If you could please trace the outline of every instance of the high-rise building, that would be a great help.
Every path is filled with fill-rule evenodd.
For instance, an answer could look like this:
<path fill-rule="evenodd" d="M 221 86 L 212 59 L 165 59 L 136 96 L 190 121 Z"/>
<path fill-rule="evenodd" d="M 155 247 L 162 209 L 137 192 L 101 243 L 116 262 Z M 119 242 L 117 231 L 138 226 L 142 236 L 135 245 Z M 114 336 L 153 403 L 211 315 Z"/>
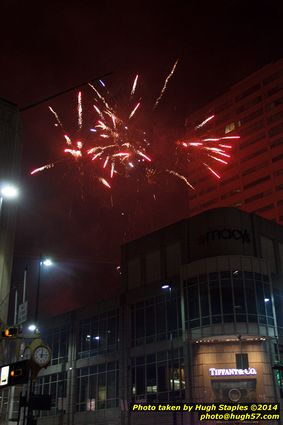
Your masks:
<path fill-rule="evenodd" d="M 20 130 L 20 115 L 17 106 L 5 100 L 0 99 L 0 189 L 6 184 L 17 184 L 19 176 L 21 147 Z M 16 222 L 16 203 L 5 199 L 0 194 L 0 318 L 5 321 L 7 317 L 13 256 L 15 228 Z"/>
<path fill-rule="evenodd" d="M 233 86 L 224 94 L 190 115 L 186 123 L 188 131 L 200 123 L 207 117 L 215 113 L 215 118 L 205 126 L 198 130 L 199 135 L 222 136 L 230 136 L 239 135 L 241 139 L 230 141 L 233 147 L 228 165 L 221 167 L 220 163 L 211 159 L 208 165 L 213 166 L 216 170 L 221 168 L 221 179 L 218 179 L 210 173 L 208 169 L 195 163 L 188 164 L 188 173 L 190 182 L 196 187 L 197 191 L 191 191 L 189 195 L 189 214 L 194 215 L 212 207 L 233 206 L 248 212 L 253 212 L 283 225 L 283 59 L 277 62 L 269 64 Z"/>

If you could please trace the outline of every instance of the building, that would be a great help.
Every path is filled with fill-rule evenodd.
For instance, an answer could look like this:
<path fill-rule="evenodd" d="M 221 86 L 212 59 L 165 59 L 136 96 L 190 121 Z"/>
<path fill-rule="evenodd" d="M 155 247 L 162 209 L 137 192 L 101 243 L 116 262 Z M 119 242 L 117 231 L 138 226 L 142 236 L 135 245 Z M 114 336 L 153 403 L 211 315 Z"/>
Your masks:
<path fill-rule="evenodd" d="M 222 167 L 212 159 L 208 164 L 217 169 L 221 169 L 221 180 L 216 179 L 204 166 L 201 170 L 198 164 L 189 163 L 188 168 L 191 183 L 196 187 L 197 191 L 191 191 L 189 198 L 189 214 L 193 215 L 213 207 L 234 206 L 248 212 L 252 212 L 283 225 L 283 199 L 282 195 L 283 185 L 283 59 L 264 67 L 233 86 L 224 94 L 190 115 L 186 123 L 188 131 L 192 129 L 207 117 L 215 113 L 215 118 L 210 123 L 198 130 L 198 135 L 223 136 L 239 135 L 241 139 L 233 141 L 232 157 L 227 166 Z"/>
<path fill-rule="evenodd" d="M 79 310 L 55 318 L 42 325 L 42 336 L 52 349 L 52 364 L 41 373 L 37 381 L 37 392 L 53 394 L 52 411 L 43 412 L 38 424 L 83 424 L 132 425 L 161 423 L 186 424 L 198 423 L 194 415 L 168 412 L 134 413 L 129 410 L 130 403 L 187 401 L 192 402 L 237 401 L 271 402 L 280 400 L 280 388 L 271 365 L 283 360 L 283 228 L 276 223 L 234 208 L 220 208 L 207 211 L 191 218 L 183 220 L 122 246 L 122 272 L 123 290 L 120 297 L 100 303 L 96 302 L 92 308 Z"/>
<path fill-rule="evenodd" d="M 16 184 L 19 178 L 21 146 L 20 131 L 21 133 L 20 115 L 17 106 L 5 100 L 0 99 L 0 187 L 6 183 L 11 183 Z M 16 203 L 3 199 L 0 194 L 0 313 L 0 318 L 5 321 L 7 317 L 9 297 L 14 245 L 14 238 L 16 222 Z"/>

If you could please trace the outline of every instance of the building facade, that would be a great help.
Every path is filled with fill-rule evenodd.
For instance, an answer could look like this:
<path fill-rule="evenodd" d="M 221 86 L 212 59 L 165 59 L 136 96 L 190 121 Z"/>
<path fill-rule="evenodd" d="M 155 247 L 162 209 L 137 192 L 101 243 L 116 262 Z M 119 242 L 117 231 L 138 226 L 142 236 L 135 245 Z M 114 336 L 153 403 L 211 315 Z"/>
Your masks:
<path fill-rule="evenodd" d="M 130 403 L 143 403 L 184 401 L 191 402 L 273 402 L 281 400 L 280 387 L 271 366 L 283 360 L 283 227 L 271 221 L 233 208 L 222 208 L 211 210 L 168 226 L 122 247 L 122 268 L 123 290 L 120 297 L 103 303 L 95 303 L 91 309 L 81 309 L 42 324 L 42 336 L 52 349 L 52 364 L 38 376 L 36 392 L 52 394 L 52 410 L 41 413 L 39 424 L 104 424 L 108 425 L 158 423 L 190 424 L 199 422 L 192 414 L 166 412 L 136 413 L 129 411 Z M 3 398 L 3 419 L 5 403 Z"/>
<path fill-rule="evenodd" d="M 230 141 L 232 146 L 231 157 L 228 161 L 228 165 L 221 167 L 220 163 L 210 159 L 209 166 L 220 170 L 221 180 L 210 174 L 207 168 L 201 167 L 195 163 L 188 164 L 190 181 L 197 190 L 190 193 L 188 214 L 194 215 L 211 208 L 227 206 L 236 207 L 248 212 L 252 212 L 281 224 L 283 223 L 283 202 L 282 198 L 283 182 L 283 59 L 277 62 L 269 64 L 233 86 L 224 94 L 190 115 L 186 123 L 189 134 L 192 129 L 206 118 L 214 114 L 215 118 L 196 132 L 198 136 L 214 137 L 239 135 L 241 139 Z M 195 136 L 196 130 L 190 135 Z"/>
<path fill-rule="evenodd" d="M 0 99 L 0 187 L 6 183 L 11 183 L 15 184 L 18 182 L 20 166 L 21 140 L 20 136 L 21 130 L 20 115 L 17 106 L 5 100 Z M 7 318 L 9 299 L 10 286 L 13 256 L 16 219 L 16 203 L 11 201 L 5 200 L 0 196 L 0 313 L 0 318 L 5 321 Z"/>

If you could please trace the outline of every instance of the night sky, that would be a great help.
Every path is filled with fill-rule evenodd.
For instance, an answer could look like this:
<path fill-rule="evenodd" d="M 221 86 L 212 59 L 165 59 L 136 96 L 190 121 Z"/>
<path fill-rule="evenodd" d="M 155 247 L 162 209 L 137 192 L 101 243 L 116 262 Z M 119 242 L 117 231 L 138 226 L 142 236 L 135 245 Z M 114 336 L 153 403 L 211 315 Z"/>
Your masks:
<path fill-rule="evenodd" d="M 282 5 L 280 1 L 241 1 L 237 0 L 215 1 L 172 1 L 100 2 L 91 0 L 75 1 L 27 1 L 3 0 L 0 6 L 1 21 L 0 32 L 0 96 L 23 108 L 49 96 L 99 76 L 110 73 L 104 80 L 116 103 L 124 110 L 135 74 L 139 74 L 144 109 L 141 113 L 140 124 L 146 128 L 152 144 L 151 153 L 157 162 L 166 164 L 171 154 L 173 140 L 184 132 L 184 122 L 189 113 L 225 91 L 231 85 L 268 63 L 283 57 Z M 64 158 L 62 136 L 54 126 L 54 120 L 48 109 L 49 104 L 55 109 L 70 132 L 76 132 L 76 90 L 21 113 L 23 125 L 23 139 L 21 189 L 16 239 L 13 284 L 21 282 L 24 265 L 29 267 L 29 297 L 33 296 L 36 277 L 36 263 L 40 252 L 52 255 L 57 263 L 56 269 L 44 276 L 42 287 L 45 307 L 53 313 L 69 309 L 91 301 L 104 291 L 104 296 L 116 294 L 121 243 L 135 238 L 185 217 L 188 213 L 187 193 L 188 188 L 168 176 L 149 183 L 144 176 L 143 170 L 130 177 L 116 180 L 111 191 L 88 177 L 89 169 L 78 167 L 75 161 L 59 162 L 53 169 L 31 176 L 29 171 L 44 164 Z M 152 107 L 176 59 L 180 62 L 157 109 L 153 111 Z M 86 86 L 81 89 L 86 103 L 85 126 L 97 119 L 91 112 L 91 90 Z"/>

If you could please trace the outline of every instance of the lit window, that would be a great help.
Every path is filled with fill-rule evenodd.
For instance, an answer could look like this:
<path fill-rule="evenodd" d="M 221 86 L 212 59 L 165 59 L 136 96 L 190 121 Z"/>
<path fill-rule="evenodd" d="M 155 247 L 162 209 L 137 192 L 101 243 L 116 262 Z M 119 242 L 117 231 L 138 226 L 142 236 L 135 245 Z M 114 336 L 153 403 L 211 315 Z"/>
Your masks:
<path fill-rule="evenodd" d="M 225 134 L 232 132 L 234 129 L 235 131 L 235 123 L 233 122 L 231 123 L 227 125 L 226 124 L 225 130 Z"/>

